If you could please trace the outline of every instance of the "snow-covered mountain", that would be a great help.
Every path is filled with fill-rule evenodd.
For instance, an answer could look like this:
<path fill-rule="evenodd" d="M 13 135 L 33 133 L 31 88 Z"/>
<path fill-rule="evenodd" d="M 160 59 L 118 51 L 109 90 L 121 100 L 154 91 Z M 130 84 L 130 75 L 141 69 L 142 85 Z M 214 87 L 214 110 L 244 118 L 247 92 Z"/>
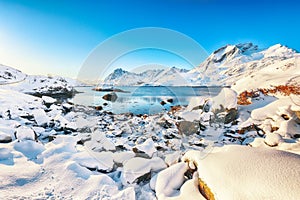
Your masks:
<path fill-rule="evenodd" d="M 165 86 L 172 85 L 187 85 L 186 80 L 184 76 L 185 76 L 188 71 L 184 69 L 181 69 L 174 67 L 171 68 L 161 69 L 148 70 L 141 73 L 128 72 L 120 68 L 116 69 L 116 70 L 105 78 L 104 83 L 110 85 L 122 86 L 127 85 L 167 85 Z"/>
<path fill-rule="evenodd" d="M 283 85 L 287 84 L 292 79 L 300 75 L 300 69 L 298 64 L 300 54 L 293 50 L 283 45 L 277 44 L 266 49 L 261 49 L 251 43 L 245 43 L 247 44 L 228 45 L 219 49 L 213 53 L 202 63 L 198 67 L 188 72 L 191 76 L 193 83 L 201 85 L 205 84 L 212 85 L 229 85 L 239 92 L 248 89 L 264 88 L 280 84 Z"/>
<path fill-rule="evenodd" d="M 72 94 L 74 86 L 82 86 L 83 84 L 74 79 L 57 76 L 53 76 L 32 75 L 28 75 L 18 70 L 8 66 L 0 65 L 0 89 L 6 89 L 15 90 L 21 92 L 29 94 L 35 94 L 39 95 L 48 94 Z"/>
<path fill-rule="evenodd" d="M 240 92 L 248 89 L 265 88 L 276 85 L 284 85 L 296 79 L 300 74 L 300 67 L 299 62 L 300 54 L 294 50 L 282 45 L 277 44 L 266 49 L 260 49 L 258 46 L 251 43 L 244 43 L 246 44 L 227 45 L 215 51 L 203 62 L 200 65 L 189 71 L 179 69 L 174 67 L 163 70 L 149 70 L 138 74 L 125 71 L 121 69 L 116 70 L 106 78 L 104 82 L 107 84 L 116 85 L 142 85 L 146 84 L 153 85 L 177 86 L 222 85 L 232 86 L 236 90 Z"/>

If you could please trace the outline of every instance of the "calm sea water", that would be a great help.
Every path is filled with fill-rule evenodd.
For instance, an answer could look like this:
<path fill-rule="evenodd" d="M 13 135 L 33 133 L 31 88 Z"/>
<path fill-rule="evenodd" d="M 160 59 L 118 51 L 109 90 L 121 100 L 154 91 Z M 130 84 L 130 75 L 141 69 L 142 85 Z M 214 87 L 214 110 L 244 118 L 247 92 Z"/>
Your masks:
<path fill-rule="evenodd" d="M 94 87 L 77 87 L 76 90 L 82 93 L 76 94 L 72 101 L 76 104 L 88 106 L 101 106 L 106 110 L 110 111 L 117 114 L 122 113 L 130 112 L 136 114 L 155 114 L 161 112 L 165 110 L 169 110 L 171 106 L 178 105 L 187 105 L 192 97 L 199 96 L 216 96 L 220 92 L 221 88 L 219 87 L 169 87 L 161 86 L 157 87 L 149 86 L 144 86 L 136 87 L 131 86 L 129 87 L 119 87 L 117 88 L 128 92 L 128 93 L 117 92 L 118 99 L 114 102 L 107 101 L 101 98 L 106 94 L 111 92 L 100 92 L 91 90 Z M 173 101 L 171 104 L 166 101 L 171 98 Z M 160 105 L 161 101 L 164 101 L 168 104 Z M 106 106 L 102 105 L 105 103 L 109 104 Z"/>

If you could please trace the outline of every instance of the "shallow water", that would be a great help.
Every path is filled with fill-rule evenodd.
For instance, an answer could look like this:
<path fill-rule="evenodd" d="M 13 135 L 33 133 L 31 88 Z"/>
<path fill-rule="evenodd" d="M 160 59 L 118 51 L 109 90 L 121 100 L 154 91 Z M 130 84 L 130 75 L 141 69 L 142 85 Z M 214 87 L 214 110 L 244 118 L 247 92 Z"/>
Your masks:
<path fill-rule="evenodd" d="M 127 87 L 118 87 L 116 88 L 129 92 L 127 93 L 117 92 L 118 99 L 114 102 L 107 101 L 101 98 L 110 92 L 101 92 L 92 90 L 93 87 L 77 87 L 76 90 L 81 93 L 76 94 L 72 101 L 76 104 L 88 106 L 102 106 L 106 110 L 110 111 L 117 114 L 123 113 L 130 112 L 134 114 L 155 114 L 161 112 L 165 110 L 169 110 L 171 106 L 178 105 L 187 105 L 192 97 L 199 96 L 216 96 L 222 88 L 220 87 L 184 87 L 148 86 L 139 86 L 141 87 L 133 86 Z M 164 106 L 160 105 L 161 101 L 165 101 L 166 103 Z M 171 104 L 166 101 L 171 98 L 173 101 Z M 108 104 L 107 106 L 103 106 L 104 103 Z"/>

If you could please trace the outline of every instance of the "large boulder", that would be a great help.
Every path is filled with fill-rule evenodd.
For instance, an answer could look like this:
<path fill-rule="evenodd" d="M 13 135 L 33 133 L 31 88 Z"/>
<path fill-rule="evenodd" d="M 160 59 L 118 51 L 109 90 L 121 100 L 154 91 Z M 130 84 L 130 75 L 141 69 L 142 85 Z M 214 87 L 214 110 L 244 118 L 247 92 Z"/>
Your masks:
<path fill-rule="evenodd" d="M 190 135 L 199 133 L 200 129 L 200 124 L 196 122 L 185 121 L 181 121 L 177 123 L 176 124 L 176 125 L 178 129 L 180 134 L 183 134 L 188 136 Z"/>

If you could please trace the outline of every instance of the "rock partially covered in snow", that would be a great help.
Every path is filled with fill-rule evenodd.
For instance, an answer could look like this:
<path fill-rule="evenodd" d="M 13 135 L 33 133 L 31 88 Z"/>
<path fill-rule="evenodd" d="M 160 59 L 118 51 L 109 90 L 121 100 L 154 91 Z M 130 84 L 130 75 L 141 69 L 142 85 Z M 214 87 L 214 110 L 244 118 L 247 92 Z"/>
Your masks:
<path fill-rule="evenodd" d="M 97 152 L 89 151 L 85 151 L 74 155 L 74 160 L 78 162 L 80 165 L 93 170 L 98 170 L 108 172 L 112 170 L 113 168 L 114 163 L 113 160 L 113 153 L 111 152 Z"/>
<path fill-rule="evenodd" d="M 126 151 L 122 152 L 115 152 L 113 155 L 113 159 L 115 163 L 119 164 L 123 164 L 132 158 L 135 157 L 135 153 L 134 153 L 131 151 Z"/>
<path fill-rule="evenodd" d="M 44 103 L 49 105 L 49 106 L 57 101 L 56 100 L 56 99 L 53 98 L 49 96 L 42 96 L 42 101 L 43 99 Z"/>
<path fill-rule="evenodd" d="M 121 177 L 121 182 L 122 180 L 123 185 L 131 184 L 137 181 L 138 178 L 152 171 L 158 171 L 163 169 L 167 167 L 165 163 L 161 158 L 157 157 L 155 157 L 151 159 L 147 159 L 139 157 L 135 157 L 125 162 L 123 170 Z"/>
<path fill-rule="evenodd" d="M 272 147 L 276 146 L 281 142 L 283 142 L 283 139 L 281 135 L 275 132 L 270 133 L 266 134 L 265 141 L 266 144 Z"/>
<path fill-rule="evenodd" d="M 15 134 L 16 138 L 20 141 L 27 140 L 36 140 L 36 135 L 34 131 L 30 128 L 25 126 L 21 126 L 17 128 Z"/>
<path fill-rule="evenodd" d="M 153 153 L 156 152 L 155 144 L 152 139 L 153 138 L 148 138 L 146 141 L 141 144 L 135 146 L 134 148 L 138 149 L 138 150 L 143 152 L 147 154 L 150 157 L 152 157 Z"/>
<path fill-rule="evenodd" d="M 236 109 L 237 107 L 237 93 L 233 90 L 229 88 L 223 88 L 219 94 L 215 97 L 212 98 L 213 103 L 212 104 L 213 109 L 223 110 L 225 109 L 229 110 L 232 109 Z"/>
<path fill-rule="evenodd" d="M 104 150 L 109 151 L 115 151 L 116 149 L 115 145 L 107 138 L 106 137 L 104 133 L 99 131 L 97 131 L 92 134 L 92 137 L 90 141 L 85 142 L 85 146 L 90 149 L 94 151 L 100 151 Z"/>
<path fill-rule="evenodd" d="M 50 120 L 50 119 L 47 115 L 43 109 L 35 109 L 37 110 L 33 110 L 32 112 L 34 116 L 34 118 L 38 126 L 44 126 L 48 124 Z"/>
<path fill-rule="evenodd" d="M 181 155 L 180 151 L 175 151 L 175 152 L 167 154 L 166 156 L 165 154 L 165 161 L 168 166 L 170 166 L 177 163 L 178 162 Z"/>
<path fill-rule="evenodd" d="M 8 143 L 12 141 L 12 139 L 11 135 L 8 134 L 0 131 L 0 143 Z"/>

